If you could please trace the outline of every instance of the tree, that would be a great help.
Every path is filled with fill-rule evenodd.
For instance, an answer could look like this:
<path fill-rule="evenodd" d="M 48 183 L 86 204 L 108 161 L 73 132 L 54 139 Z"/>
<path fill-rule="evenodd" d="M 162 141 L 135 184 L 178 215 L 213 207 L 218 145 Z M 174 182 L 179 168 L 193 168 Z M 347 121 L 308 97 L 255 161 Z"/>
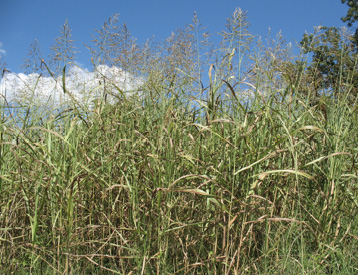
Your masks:
<path fill-rule="evenodd" d="M 312 56 L 312 61 L 305 71 L 305 79 L 313 85 L 315 90 L 315 96 L 317 97 L 322 93 L 334 95 L 336 97 L 349 94 L 352 98 L 356 98 L 358 93 L 358 74 L 357 70 L 358 52 L 358 25 L 354 33 L 349 33 L 346 28 L 339 29 L 335 27 L 324 27 L 320 26 L 316 30 L 314 34 L 305 34 L 301 42 L 303 52 Z M 348 27 L 353 27 L 358 21 L 358 0 L 341 0 L 342 3 L 348 5 L 349 9 L 346 16 L 341 18 L 343 22 L 347 23 Z"/>
<path fill-rule="evenodd" d="M 56 74 L 59 74 L 67 63 L 76 60 L 75 54 L 78 52 L 74 50 L 77 48 L 74 45 L 74 40 L 71 39 L 72 36 L 70 27 L 66 18 L 65 24 L 60 29 L 61 35 L 55 39 L 55 44 L 51 47 L 52 53 L 50 56 L 50 63 L 54 70 Z"/>
<path fill-rule="evenodd" d="M 305 34 L 301 42 L 303 52 L 312 54 L 312 61 L 309 67 L 307 68 L 306 73 L 315 85 L 316 95 L 323 92 L 333 93 L 334 96 L 339 96 L 342 91 L 348 91 L 355 96 L 356 96 L 358 92 L 357 53 L 355 52 L 351 34 L 347 32 L 346 28 L 340 29 L 333 27 L 319 27 L 314 34 Z"/>
<path fill-rule="evenodd" d="M 341 0 L 342 3 L 348 5 L 349 9 L 346 16 L 341 18 L 341 19 L 343 22 L 347 22 L 347 24 L 349 27 L 353 27 L 353 24 L 357 22 L 358 22 L 358 0 Z M 354 43 L 357 48 L 355 49 L 358 50 L 358 26 L 355 31 L 354 38 Z"/>

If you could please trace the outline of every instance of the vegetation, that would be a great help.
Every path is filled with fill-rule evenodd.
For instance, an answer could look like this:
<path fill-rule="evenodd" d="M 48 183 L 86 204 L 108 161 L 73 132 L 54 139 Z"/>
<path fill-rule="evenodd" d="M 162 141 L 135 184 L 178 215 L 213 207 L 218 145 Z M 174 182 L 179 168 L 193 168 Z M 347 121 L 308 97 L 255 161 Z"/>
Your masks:
<path fill-rule="evenodd" d="M 55 39 L 55 45 L 51 46 L 52 53 L 50 57 L 50 61 L 55 73 L 60 74 L 64 66 L 69 62 L 74 61 L 76 53 L 74 43 L 73 45 L 74 40 L 71 39 L 72 36 L 70 27 L 69 26 L 67 18 L 65 22 L 60 31 L 62 35 Z"/>
<path fill-rule="evenodd" d="M 39 46 L 39 42 L 36 38 L 31 44 L 27 56 L 29 57 L 25 59 L 23 67 L 25 69 L 25 73 L 29 74 L 34 73 L 41 73 L 42 65 L 42 54 Z"/>
<path fill-rule="evenodd" d="M 347 24 L 349 27 L 353 27 L 354 24 L 357 23 L 358 19 L 358 1 L 356 0 L 348 0 L 350 1 L 345 0 L 341 0 L 341 1 L 343 4 L 347 4 L 349 8 L 346 16 L 341 18 L 343 22 L 347 22 Z M 354 43 L 357 48 L 358 44 L 358 29 L 357 27 L 353 36 Z"/>
<path fill-rule="evenodd" d="M 306 55 L 295 57 L 281 35 L 263 42 L 250 34 L 246 14 L 237 8 L 229 19 L 220 44 L 215 46 L 195 15 L 191 25 L 174 33 L 163 43 L 148 42 L 140 46 L 129 36 L 125 25 L 121 28 L 114 17 L 107 21 L 90 47 L 94 65 L 111 62 L 125 66 L 128 71 L 144 76 L 146 80 L 141 89 L 134 91 L 117 90 L 118 101 L 113 104 L 105 103 L 106 93 L 113 93 L 102 83 L 97 89 L 103 89 L 103 100 L 95 100 L 93 109 L 74 104 L 56 115 L 39 116 L 35 107 L 26 105 L 23 112 L 13 112 L 7 102 L 3 102 L 0 129 L 0 263 L 4 274 L 268 274 L 356 274 L 358 269 L 358 190 L 357 186 L 358 128 L 355 81 L 352 75 L 357 62 L 349 63 L 351 67 L 338 65 L 329 86 L 313 75 L 320 64 L 315 58 L 309 65 Z M 319 45 L 308 37 L 304 49 L 319 49 Z M 130 54 L 122 55 L 111 43 L 118 43 Z M 345 51 L 340 55 L 332 52 L 337 59 L 346 62 Z M 63 69 L 62 80 L 66 84 L 66 75 Z M 64 84 L 63 93 L 70 93 Z M 337 48 L 325 48 L 329 53 Z"/>
<path fill-rule="evenodd" d="M 349 95 L 351 100 L 355 100 L 358 91 L 357 54 L 354 49 L 352 37 L 345 28 L 341 29 L 333 27 L 319 27 L 314 34 L 305 34 L 301 43 L 304 53 L 312 53 L 312 61 L 305 72 L 306 78 L 309 82 L 314 83 L 315 87 L 314 88 L 315 92 L 313 96 L 316 99 L 323 95 L 327 95 L 327 93 L 332 93 L 338 98 L 339 98 Z M 353 85 L 347 85 L 346 79 L 349 79 L 349 83 Z"/>
<path fill-rule="evenodd" d="M 350 33 L 346 28 L 339 29 L 335 27 L 318 26 L 313 34 L 305 34 L 300 44 L 304 53 L 310 53 L 312 56 L 312 61 L 305 73 L 305 78 L 308 83 L 314 83 L 314 88 L 315 92 L 313 96 L 313 100 L 332 92 L 334 96 L 338 98 L 347 96 L 347 91 L 352 100 L 355 100 L 357 93 L 358 78 L 357 69 L 358 29 L 356 29 L 354 34 Z M 349 8 L 346 16 L 342 18 L 342 22 L 347 22 L 348 27 L 352 27 L 357 20 L 358 12 L 358 0 L 351 1 L 342 0 L 342 3 L 346 3 Z M 347 78 L 352 85 L 345 86 Z"/>

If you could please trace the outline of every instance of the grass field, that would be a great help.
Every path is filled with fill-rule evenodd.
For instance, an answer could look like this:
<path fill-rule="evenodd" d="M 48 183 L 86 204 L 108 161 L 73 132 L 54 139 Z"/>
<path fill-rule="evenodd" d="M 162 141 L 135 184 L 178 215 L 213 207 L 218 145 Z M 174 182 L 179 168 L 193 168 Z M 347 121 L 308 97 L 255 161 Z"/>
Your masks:
<path fill-rule="evenodd" d="M 300 81 L 299 69 L 291 82 L 285 78 L 285 71 L 270 61 L 263 63 L 256 54 L 256 72 L 248 75 L 246 80 L 229 78 L 234 74 L 229 65 L 233 62 L 234 44 L 227 55 L 222 55 L 221 59 L 200 74 L 208 74 L 208 87 L 196 93 L 193 87 L 200 87 L 197 80 L 183 73 L 183 65 L 174 77 L 159 75 L 158 71 L 148 73 L 148 80 L 137 94 L 119 93 L 120 100 L 114 104 L 106 104 L 104 100 L 97 100 L 91 108 L 80 108 L 75 104 L 57 115 L 43 115 L 36 106 L 27 106 L 21 114 L 17 112 L 10 116 L 8 106 L 4 103 L 0 126 L 0 261 L 2 274 L 275 274 L 355 274 L 358 270 L 358 191 L 357 186 L 358 128 L 357 104 L 347 99 L 350 91 L 348 80 L 341 98 L 324 94 L 313 103 L 311 86 Z M 239 73 L 245 63 L 240 55 L 244 51 L 237 51 Z M 274 47 L 263 57 L 278 56 Z"/>

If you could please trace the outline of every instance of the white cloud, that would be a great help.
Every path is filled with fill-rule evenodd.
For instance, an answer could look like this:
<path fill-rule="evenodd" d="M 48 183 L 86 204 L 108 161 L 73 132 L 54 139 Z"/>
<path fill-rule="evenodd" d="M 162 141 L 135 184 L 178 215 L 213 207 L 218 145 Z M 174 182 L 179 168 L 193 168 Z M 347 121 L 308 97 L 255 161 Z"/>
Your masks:
<path fill-rule="evenodd" d="M 6 55 L 6 51 L 3 49 L 2 50 L 3 44 L 4 43 L 0 42 L 0 55 Z"/>
<path fill-rule="evenodd" d="M 47 76 L 41 76 L 36 73 L 27 75 L 22 73 L 17 74 L 13 73 L 6 73 L 1 80 L 0 85 L 0 92 L 6 99 L 10 103 L 38 104 L 56 107 L 75 101 L 78 105 L 89 104 L 96 98 L 101 97 L 107 92 L 107 100 L 113 103 L 120 94 L 118 87 L 126 95 L 130 95 L 143 84 L 143 80 L 132 75 L 116 67 L 109 67 L 105 65 L 101 65 L 93 72 L 77 67 L 70 68 L 66 75 L 65 82 L 65 87 L 68 92 L 64 93 L 62 76 L 55 79 Z"/>

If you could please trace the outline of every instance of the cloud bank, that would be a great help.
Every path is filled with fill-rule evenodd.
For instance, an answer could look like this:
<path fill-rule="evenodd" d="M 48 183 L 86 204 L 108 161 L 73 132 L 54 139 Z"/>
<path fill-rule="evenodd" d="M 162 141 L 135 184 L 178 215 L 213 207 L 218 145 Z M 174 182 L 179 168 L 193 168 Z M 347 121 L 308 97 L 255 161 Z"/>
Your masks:
<path fill-rule="evenodd" d="M 5 73 L 0 83 L 0 94 L 10 103 L 17 104 L 15 103 L 36 104 L 46 105 L 53 107 L 59 107 L 70 102 L 78 104 L 91 104 L 94 99 L 102 97 L 106 94 L 106 97 L 109 102 L 114 102 L 122 93 L 127 96 L 132 94 L 140 88 L 144 81 L 116 67 L 109 67 L 105 65 L 100 65 L 92 72 L 75 66 L 69 69 L 65 78 L 65 88 L 66 92 L 64 92 L 63 81 L 62 76 L 55 78 L 47 76 L 42 76 L 36 73 L 27 75 L 22 73 L 17 74 L 13 73 Z"/>

